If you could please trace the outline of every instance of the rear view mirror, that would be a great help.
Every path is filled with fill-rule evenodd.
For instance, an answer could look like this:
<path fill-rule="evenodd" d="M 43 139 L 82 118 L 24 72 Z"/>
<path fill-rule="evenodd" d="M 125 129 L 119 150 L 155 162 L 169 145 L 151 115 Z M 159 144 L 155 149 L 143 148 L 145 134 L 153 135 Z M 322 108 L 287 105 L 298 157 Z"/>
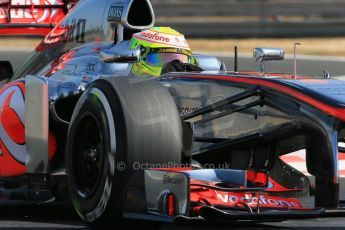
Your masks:
<path fill-rule="evenodd" d="M 0 61 L 0 83 L 4 83 L 2 82 L 5 81 L 7 82 L 13 75 L 13 69 L 11 63 L 8 61 Z"/>
<path fill-rule="evenodd" d="M 279 48 L 255 48 L 254 51 L 253 56 L 254 60 L 260 63 L 260 71 L 263 72 L 264 72 L 264 62 L 267 61 L 280 61 L 284 60 L 284 50 Z"/>
<path fill-rule="evenodd" d="M 284 50 L 279 48 L 255 48 L 254 51 L 254 57 L 255 61 L 261 62 L 266 61 L 279 61 L 284 60 Z"/>

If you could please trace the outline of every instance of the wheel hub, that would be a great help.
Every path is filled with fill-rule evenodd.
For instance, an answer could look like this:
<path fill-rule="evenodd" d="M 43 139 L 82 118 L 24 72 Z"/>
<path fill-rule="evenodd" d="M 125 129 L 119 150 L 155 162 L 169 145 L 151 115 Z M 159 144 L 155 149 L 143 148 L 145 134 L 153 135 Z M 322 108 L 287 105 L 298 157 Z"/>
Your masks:
<path fill-rule="evenodd" d="M 90 163 L 94 163 L 98 162 L 100 155 L 99 150 L 96 148 L 91 148 L 87 149 L 84 153 L 84 157 L 85 161 Z"/>

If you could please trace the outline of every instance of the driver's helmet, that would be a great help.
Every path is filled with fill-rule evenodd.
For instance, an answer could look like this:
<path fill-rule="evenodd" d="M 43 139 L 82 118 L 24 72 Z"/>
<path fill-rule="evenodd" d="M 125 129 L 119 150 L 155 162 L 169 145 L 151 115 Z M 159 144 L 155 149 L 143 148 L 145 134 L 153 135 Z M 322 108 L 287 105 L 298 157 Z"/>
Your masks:
<path fill-rule="evenodd" d="M 181 34 L 175 30 L 174 30 L 169 27 L 153 27 L 153 28 L 134 34 L 131 39 L 130 49 L 141 48 L 141 57 L 139 62 L 134 64 L 132 68 L 132 73 L 138 75 L 147 75 L 158 76 L 161 74 L 162 68 L 165 64 L 170 62 L 174 60 L 179 60 L 183 63 L 192 63 L 192 53 L 183 34 Z"/>

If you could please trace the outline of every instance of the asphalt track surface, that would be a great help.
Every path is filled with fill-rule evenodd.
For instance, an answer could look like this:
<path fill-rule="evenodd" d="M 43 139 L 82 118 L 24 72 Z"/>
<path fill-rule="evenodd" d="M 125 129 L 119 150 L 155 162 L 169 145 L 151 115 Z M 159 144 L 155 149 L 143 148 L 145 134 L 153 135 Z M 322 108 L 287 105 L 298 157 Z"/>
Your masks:
<path fill-rule="evenodd" d="M 30 205 L 15 204 L 10 206 L 8 205 L 0 205 L 0 230 L 32 230 L 36 229 L 45 230 L 55 230 L 80 229 L 87 230 L 89 229 L 78 217 L 71 206 L 48 206 L 42 207 Z M 164 230 L 209 230 L 213 229 L 218 230 L 232 229 L 236 230 L 253 229 L 251 230 L 266 229 L 277 229 L 316 230 L 324 230 L 329 229 L 340 230 L 345 229 L 345 217 L 339 217 L 337 218 L 324 218 L 305 220 L 301 220 L 265 223 L 231 223 L 218 225 L 214 224 L 199 223 L 181 224 L 162 224 L 158 226 L 154 224 L 149 225 L 151 230 L 155 229 Z M 143 228 L 141 223 L 132 223 L 129 228 L 122 228 L 125 229 L 133 229 L 134 227 L 137 229 Z"/>
<path fill-rule="evenodd" d="M 89 229 L 79 218 L 71 206 L 55 205 L 39 206 L 26 204 L 10 203 L 0 204 L 0 230 L 47 230 L 80 229 Z M 335 218 L 324 218 L 305 220 L 286 221 L 277 223 L 248 223 L 219 225 L 209 224 L 162 224 L 157 228 L 161 230 L 187 230 L 192 229 L 204 230 L 219 229 L 221 230 L 230 229 L 289 229 L 308 230 L 345 229 L 345 217 L 337 217 Z M 304 74 L 321 76 L 323 70 L 328 70 L 334 76 L 345 75 L 345 60 L 322 60 L 313 58 L 313 60 L 299 60 L 298 65 L 299 74 Z M 24 61 L 29 52 L 17 51 L 10 51 L 0 51 L 0 60 L 10 60 L 15 69 Z M 287 60 L 283 62 L 273 64 L 267 64 L 267 70 L 275 70 L 279 72 L 293 72 L 293 60 Z M 249 58 L 239 58 L 239 70 L 256 70 L 258 65 Z M 223 62 L 227 64 L 228 70 L 232 70 L 233 66 L 233 58 L 219 57 Z M 140 222 L 137 228 L 143 228 Z M 341 192 L 345 192 L 343 187 Z"/>

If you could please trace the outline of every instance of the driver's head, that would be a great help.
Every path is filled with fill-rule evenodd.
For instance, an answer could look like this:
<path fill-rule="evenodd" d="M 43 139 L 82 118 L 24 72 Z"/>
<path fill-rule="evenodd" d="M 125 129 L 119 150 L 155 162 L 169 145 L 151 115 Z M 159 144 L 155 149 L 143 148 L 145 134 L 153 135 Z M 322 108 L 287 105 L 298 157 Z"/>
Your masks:
<path fill-rule="evenodd" d="M 174 60 L 179 60 L 183 63 L 191 63 L 192 59 L 192 54 L 190 49 L 183 35 L 169 27 L 153 27 L 153 28 L 134 34 L 131 40 L 131 44 L 130 48 L 133 49 L 140 47 L 142 49 L 140 62 L 134 64 L 132 68 L 132 73 L 139 75 L 147 75 L 158 76 L 161 74 L 162 68 L 165 64 Z"/>

